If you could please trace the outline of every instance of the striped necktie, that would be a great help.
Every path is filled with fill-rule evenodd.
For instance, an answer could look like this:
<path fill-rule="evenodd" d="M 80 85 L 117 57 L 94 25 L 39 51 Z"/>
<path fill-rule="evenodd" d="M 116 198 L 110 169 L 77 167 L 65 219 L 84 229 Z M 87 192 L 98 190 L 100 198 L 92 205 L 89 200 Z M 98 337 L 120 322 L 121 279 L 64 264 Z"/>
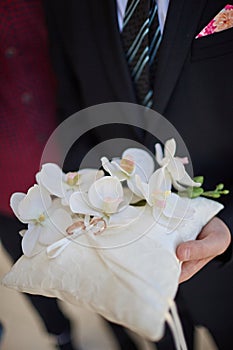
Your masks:
<path fill-rule="evenodd" d="M 127 61 L 134 86 L 138 102 L 144 106 L 151 107 L 153 100 L 153 86 L 155 75 L 155 71 L 158 51 L 161 40 L 161 33 L 158 18 L 158 8 L 155 0 L 128 0 L 123 23 L 122 42 Z"/>

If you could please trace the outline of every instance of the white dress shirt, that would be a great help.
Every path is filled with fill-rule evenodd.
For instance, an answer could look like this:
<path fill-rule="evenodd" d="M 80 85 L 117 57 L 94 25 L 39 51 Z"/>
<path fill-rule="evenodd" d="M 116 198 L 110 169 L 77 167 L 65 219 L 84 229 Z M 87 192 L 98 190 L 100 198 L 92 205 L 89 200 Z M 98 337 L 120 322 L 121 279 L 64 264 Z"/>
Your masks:
<path fill-rule="evenodd" d="M 164 26 L 166 18 L 169 2 L 169 0 L 157 0 L 158 8 L 158 16 L 160 27 L 161 33 L 163 33 Z M 119 27 L 120 31 L 122 31 L 123 23 L 124 16 L 128 0 L 117 0 L 117 10 Z"/>

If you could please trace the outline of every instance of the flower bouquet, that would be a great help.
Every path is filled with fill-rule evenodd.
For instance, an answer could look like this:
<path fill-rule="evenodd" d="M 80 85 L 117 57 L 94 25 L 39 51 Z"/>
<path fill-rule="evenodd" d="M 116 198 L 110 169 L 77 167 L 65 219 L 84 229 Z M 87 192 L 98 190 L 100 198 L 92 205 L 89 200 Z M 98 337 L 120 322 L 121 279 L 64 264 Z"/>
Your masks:
<path fill-rule="evenodd" d="M 2 281 L 3 285 L 25 292 L 59 298 L 77 305 L 82 305 L 100 314 L 110 320 L 125 326 L 146 338 L 155 341 L 163 336 L 165 320 L 170 324 L 178 349 L 185 349 L 185 343 L 173 300 L 177 291 L 181 265 L 175 254 L 177 245 L 184 241 L 195 239 L 204 225 L 224 207 L 220 203 L 204 197 L 217 197 L 226 192 L 221 184 L 212 192 L 205 192 L 202 186 L 203 178 L 191 179 L 185 169 L 188 159 L 175 156 L 176 146 L 175 139 L 165 142 L 164 153 L 160 144 L 155 145 L 156 155 L 155 159 L 159 166 L 156 171 L 153 157 L 143 149 L 132 148 L 125 150 L 121 157 L 109 161 L 105 156 L 101 160 L 104 171 L 95 169 L 86 169 L 66 174 L 55 164 L 44 164 L 36 177 L 37 183 L 26 193 L 14 193 L 11 198 L 11 206 L 16 216 L 24 223 L 28 224 L 27 230 L 21 231 L 23 256 L 19 259 Z"/>

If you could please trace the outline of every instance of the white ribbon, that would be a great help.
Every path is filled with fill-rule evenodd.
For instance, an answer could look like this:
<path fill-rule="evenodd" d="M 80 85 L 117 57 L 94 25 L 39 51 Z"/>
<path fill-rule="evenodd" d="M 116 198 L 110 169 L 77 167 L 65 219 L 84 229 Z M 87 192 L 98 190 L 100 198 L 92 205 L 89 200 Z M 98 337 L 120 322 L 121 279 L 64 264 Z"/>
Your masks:
<path fill-rule="evenodd" d="M 168 312 L 166 315 L 166 321 L 167 321 L 173 335 L 174 340 L 176 345 L 176 349 L 179 350 L 188 350 L 187 347 L 183 332 L 182 326 L 180 321 L 177 309 L 174 301 L 172 300 L 169 301 L 170 307 L 170 309 L 171 313 Z"/>
<path fill-rule="evenodd" d="M 90 223 L 87 224 L 86 219 L 84 222 L 80 221 L 79 221 L 75 223 L 69 227 L 66 230 L 69 236 L 66 237 L 54 243 L 47 247 L 47 254 L 50 259 L 55 258 L 60 255 L 65 248 L 80 235 L 85 233 L 90 232 L 96 235 L 101 234 L 106 228 L 106 223 L 104 219 L 100 218 L 92 218 L 90 222 Z"/>
<path fill-rule="evenodd" d="M 80 226 L 79 232 L 76 232 L 68 237 L 66 237 L 54 243 L 47 247 L 47 254 L 50 259 L 52 258 L 56 258 L 59 254 L 60 255 L 63 250 L 76 238 L 82 234 L 82 229 Z"/>

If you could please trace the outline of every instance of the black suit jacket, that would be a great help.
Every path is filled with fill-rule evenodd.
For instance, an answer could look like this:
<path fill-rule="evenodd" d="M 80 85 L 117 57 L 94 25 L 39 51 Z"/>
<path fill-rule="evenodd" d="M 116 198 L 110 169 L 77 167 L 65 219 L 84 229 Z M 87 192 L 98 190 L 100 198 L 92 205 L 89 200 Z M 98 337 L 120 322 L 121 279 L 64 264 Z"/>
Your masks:
<path fill-rule="evenodd" d="M 186 143 L 190 153 L 196 175 L 203 174 L 206 178 L 207 187 L 223 181 L 228 189 L 233 189 L 233 143 L 233 71 L 232 67 L 233 59 L 233 28 L 198 39 L 194 38 L 226 4 L 233 4 L 232 0 L 170 0 L 168 12 L 159 54 L 158 64 L 154 86 L 155 96 L 153 108 L 167 118 L 177 129 Z M 99 103 L 120 101 L 137 103 L 132 82 L 122 48 L 117 19 L 116 4 L 115 0 L 45 0 L 45 5 L 54 65 L 59 80 L 58 99 L 60 117 L 66 118 L 76 111 Z M 222 215 L 233 229 L 232 201 L 232 194 L 223 199 L 227 207 Z"/>

